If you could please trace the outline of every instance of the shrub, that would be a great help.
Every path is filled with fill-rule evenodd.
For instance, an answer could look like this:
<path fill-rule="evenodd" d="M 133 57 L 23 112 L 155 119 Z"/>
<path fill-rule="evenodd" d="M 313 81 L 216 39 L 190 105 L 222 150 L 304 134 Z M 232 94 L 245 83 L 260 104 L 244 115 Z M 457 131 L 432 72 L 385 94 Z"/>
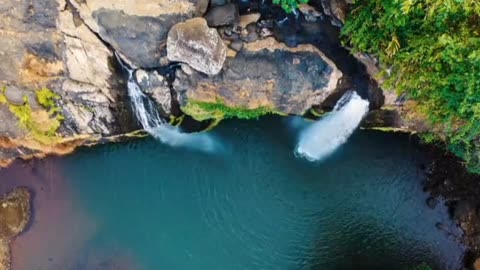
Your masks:
<path fill-rule="evenodd" d="M 28 135 L 34 140 L 40 143 L 47 145 L 55 143 L 58 138 L 57 131 L 61 124 L 64 118 L 62 114 L 59 113 L 60 109 L 56 104 L 55 100 L 59 98 L 54 92 L 46 88 L 36 91 L 36 96 L 39 103 L 45 110 L 32 111 L 30 104 L 29 104 L 27 96 L 24 96 L 24 105 L 17 105 L 9 104 L 4 95 L 5 87 L 0 94 L 0 103 L 8 104 L 9 109 L 15 116 L 18 120 L 19 126 L 28 131 Z"/>
<path fill-rule="evenodd" d="M 298 8 L 298 5 L 301 4 L 305 4 L 309 2 L 309 0 L 273 0 L 273 4 L 280 5 L 287 13 L 291 13 L 294 9 Z"/>
<path fill-rule="evenodd" d="M 251 109 L 240 107 L 230 107 L 224 104 L 223 100 L 217 100 L 217 102 L 213 103 L 197 101 L 193 100 L 189 100 L 186 106 L 182 106 L 182 111 L 191 116 L 197 121 L 201 121 L 209 119 L 216 119 L 218 120 L 231 118 L 246 119 L 256 119 L 267 114 L 276 113 L 270 108 L 266 107 L 262 107 Z"/>
<path fill-rule="evenodd" d="M 363 51 L 377 56 L 382 64 L 382 74 L 386 79 L 385 86 L 401 93 L 407 93 L 410 98 L 417 101 L 416 111 L 423 115 L 432 123 L 436 137 L 444 139 L 450 150 L 465 161 L 470 169 L 475 172 L 480 172 L 480 0 L 404 0 L 400 1 L 388 0 L 356 0 L 342 31 L 344 42 L 353 47 L 354 51 Z M 429 140 L 434 139 L 429 135 Z"/>

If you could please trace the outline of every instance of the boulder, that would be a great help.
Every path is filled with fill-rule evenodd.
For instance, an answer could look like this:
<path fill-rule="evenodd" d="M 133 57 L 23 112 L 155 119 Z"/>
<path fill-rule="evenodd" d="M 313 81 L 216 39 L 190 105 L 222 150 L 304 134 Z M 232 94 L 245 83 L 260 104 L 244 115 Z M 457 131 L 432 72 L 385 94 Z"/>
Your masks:
<path fill-rule="evenodd" d="M 94 32 L 99 34 L 101 38 L 113 47 L 116 51 L 121 53 L 130 64 L 139 68 L 152 68 L 160 66 L 160 59 L 165 52 L 164 46 L 169 29 L 177 23 L 193 17 L 195 13 L 195 1 L 183 0 L 139 0 L 135 1 L 121 0 L 116 1 L 106 0 L 90 0 L 88 1 L 68 1 L 74 6 L 75 10 L 90 29 Z"/>
<path fill-rule="evenodd" d="M 205 20 L 201 18 L 194 18 L 178 24 L 172 27 L 168 34 L 167 45 L 167 56 L 170 61 L 177 61 L 186 63 L 194 69 L 209 75 L 214 75 L 220 72 L 226 57 L 226 47 L 219 35 L 216 29 L 209 28 Z"/>
<path fill-rule="evenodd" d="M 315 104 L 320 104 L 331 94 L 335 91 L 342 74 L 331 60 L 312 45 L 301 45 L 296 48 L 290 48 L 272 38 L 268 38 L 252 43 L 245 44 L 242 50 L 234 57 L 228 57 L 222 70 L 217 76 L 206 76 L 198 72 L 192 75 L 188 76 L 179 71 L 173 85 L 174 89 L 177 93 L 181 107 L 188 114 L 199 120 L 204 120 L 216 116 L 201 114 L 201 108 L 194 107 L 200 103 L 220 103 L 225 106 L 252 110 L 261 108 L 284 114 L 302 115 Z"/>
<path fill-rule="evenodd" d="M 207 10 L 210 1 L 208 0 L 198 0 L 196 4 L 195 11 L 195 15 L 198 16 L 203 16 Z"/>
<path fill-rule="evenodd" d="M 172 106 L 171 105 L 172 101 L 170 88 L 169 87 L 166 78 L 161 75 L 156 71 L 151 72 L 143 70 L 137 70 L 135 73 L 135 78 L 142 91 L 149 95 L 159 106 L 165 117 L 167 117 L 170 115 Z"/>
<path fill-rule="evenodd" d="M 5 195 L 0 201 L 0 238 L 9 239 L 21 233 L 26 227 L 30 219 L 30 200 L 31 196 L 29 190 L 26 188 L 20 187 L 22 188 L 17 188 Z"/>
<path fill-rule="evenodd" d="M 237 5 L 233 4 L 234 3 L 230 3 L 222 6 L 215 6 L 210 9 L 205 16 L 208 26 L 213 27 L 231 25 L 235 24 L 239 22 L 239 11 Z"/>
<path fill-rule="evenodd" d="M 0 270 L 9 270 L 11 266 L 11 259 L 10 244 L 13 239 L 25 230 L 30 220 L 31 210 L 30 211 L 31 199 L 31 195 L 29 190 L 23 187 L 19 187 L 4 195 L 0 202 Z"/>
<path fill-rule="evenodd" d="M 28 91 L 26 91 L 17 87 L 13 86 L 14 87 L 6 87 L 5 92 L 5 96 L 7 100 L 8 103 L 14 105 L 24 105 L 25 103 L 25 96 L 27 95 Z"/>

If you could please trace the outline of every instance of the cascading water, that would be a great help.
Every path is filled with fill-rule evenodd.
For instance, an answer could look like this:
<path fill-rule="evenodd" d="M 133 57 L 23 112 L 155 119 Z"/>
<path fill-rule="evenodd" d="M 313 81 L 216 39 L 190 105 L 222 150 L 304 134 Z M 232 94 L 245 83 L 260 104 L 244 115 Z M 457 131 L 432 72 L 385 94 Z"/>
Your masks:
<path fill-rule="evenodd" d="M 209 135 L 204 133 L 183 133 L 180 129 L 169 124 L 163 119 L 161 117 L 154 101 L 151 100 L 140 88 L 134 78 L 134 70 L 127 67 L 117 55 L 120 64 L 128 73 L 128 79 L 127 84 L 128 90 L 128 94 L 130 98 L 132 107 L 135 113 L 137 119 L 141 124 L 144 130 L 150 134 L 150 135 L 164 143 L 176 147 L 183 147 L 196 150 L 208 152 L 215 152 L 221 149 L 220 143 Z"/>
<path fill-rule="evenodd" d="M 368 113 L 369 107 L 369 102 L 363 99 L 355 92 L 349 91 L 339 100 L 331 113 L 315 123 L 307 127 L 301 131 L 298 143 L 295 150 L 296 155 L 305 158 L 310 161 L 322 160 L 330 155 L 339 147 L 345 143 L 358 126 L 363 118 Z"/>

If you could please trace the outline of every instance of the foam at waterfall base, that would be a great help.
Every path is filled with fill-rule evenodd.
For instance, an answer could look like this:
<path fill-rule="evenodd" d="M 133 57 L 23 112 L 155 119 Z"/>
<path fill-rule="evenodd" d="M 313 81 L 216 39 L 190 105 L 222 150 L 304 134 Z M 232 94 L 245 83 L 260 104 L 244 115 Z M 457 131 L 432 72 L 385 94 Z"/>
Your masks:
<path fill-rule="evenodd" d="M 172 126 L 165 122 L 165 120 L 161 118 L 155 102 L 141 90 L 133 76 L 133 71 L 125 66 L 122 66 L 127 70 L 129 74 L 127 86 L 132 108 L 135 114 L 137 119 L 145 130 L 156 139 L 161 141 L 163 143 L 175 147 L 181 147 L 194 150 L 212 153 L 219 151 L 223 148 L 220 142 L 209 134 L 203 132 L 201 133 L 183 133 L 180 128 Z"/>
<path fill-rule="evenodd" d="M 343 144 L 344 144 L 356 129 L 365 115 L 369 112 L 369 102 L 363 99 L 355 92 L 349 91 L 338 101 L 333 111 L 318 121 L 302 129 L 300 132 L 299 140 L 294 153 L 299 157 L 303 157 L 310 161 L 316 161 L 324 159 L 333 153 Z"/>

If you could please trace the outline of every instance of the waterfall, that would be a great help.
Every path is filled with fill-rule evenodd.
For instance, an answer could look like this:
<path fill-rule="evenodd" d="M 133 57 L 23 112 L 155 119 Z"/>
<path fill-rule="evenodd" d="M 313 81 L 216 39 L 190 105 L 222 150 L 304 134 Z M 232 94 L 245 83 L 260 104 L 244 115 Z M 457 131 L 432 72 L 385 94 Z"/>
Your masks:
<path fill-rule="evenodd" d="M 303 157 L 310 161 L 322 160 L 332 154 L 338 148 L 347 141 L 347 140 L 356 129 L 365 115 L 369 112 L 369 101 L 362 99 L 356 92 L 350 91 L 343 95 L 334 108 L 334 110 L 320 120 L 303 129 L 300 133 L 299 141 L 294 152 L 298 156 Z"/>
<path fill-rule="evenodd" d="M 132 108 L 138 121 L 140 122 L 144 130 L 157 140 L 174 147 L 182 147 L 207 152 L 216 152 L 221 149 L 219 142 L 210 135 L 205 133 L 183 133 L 180 128 L 171 125 L 161 118 L 155 102 L 143 92 L 134 78 L 134 70 L 131 69 L 124 64 L 118 55 L 117 56 L 120 64 L 128 73 L 128 79 L 127 83 L 128 91 L 128 95 L 131 101 Z"/>

